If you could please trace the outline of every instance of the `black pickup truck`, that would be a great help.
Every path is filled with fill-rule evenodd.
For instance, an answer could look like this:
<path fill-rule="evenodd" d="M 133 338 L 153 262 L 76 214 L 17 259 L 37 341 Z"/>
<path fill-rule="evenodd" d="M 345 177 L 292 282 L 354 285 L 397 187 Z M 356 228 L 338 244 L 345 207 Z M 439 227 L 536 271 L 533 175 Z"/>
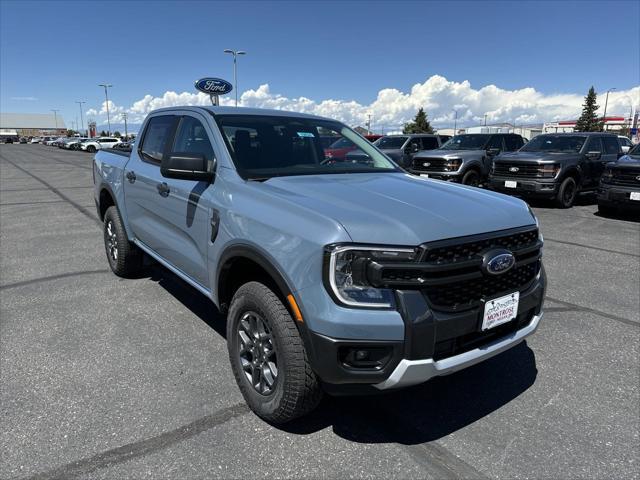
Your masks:
<path fill-rule="evenodd" d="M 568 208 L 572 206 L 578 193 L 597 190 L 606 164 L 615 161 L 623 154 L 615 134 L 576 132 L 538 135 L 517 152 L 501 154 L 494 159 L 489 177 L 489 188 L 499 191 L 524 196 L 554 199 L 559 207 Z"/>
<path fill-rule="evenodd" d="M 613 213 L 617 210 L 628 210 L 636 213 L 640 213 L 640 145 L 637 145 L 630 150 L 628 154 L 622 157 L 616 162 L 607 164 L 598 189 L 598 208 L 600 213 L 605 214 Z"/>

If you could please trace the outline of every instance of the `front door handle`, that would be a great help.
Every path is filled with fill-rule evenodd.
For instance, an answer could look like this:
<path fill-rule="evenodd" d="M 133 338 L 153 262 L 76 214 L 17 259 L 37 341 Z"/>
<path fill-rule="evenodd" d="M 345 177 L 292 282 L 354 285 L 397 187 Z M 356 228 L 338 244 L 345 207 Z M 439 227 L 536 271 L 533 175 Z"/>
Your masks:
<path fill-rule="evenodd" d="M 157 185 L 157 189 L 159 194 L 163 197 L 167 197 L 170 193 L 170 189 L 167 183 L 163 182 L 158 184 Z"/>
<path fill-rule="evenodd" d="M 129 171 L 126 173 L 126 177 L 130 183 L 134 183 L 136 181 L 136 177 L 135 172 L 131 171 Z"/>

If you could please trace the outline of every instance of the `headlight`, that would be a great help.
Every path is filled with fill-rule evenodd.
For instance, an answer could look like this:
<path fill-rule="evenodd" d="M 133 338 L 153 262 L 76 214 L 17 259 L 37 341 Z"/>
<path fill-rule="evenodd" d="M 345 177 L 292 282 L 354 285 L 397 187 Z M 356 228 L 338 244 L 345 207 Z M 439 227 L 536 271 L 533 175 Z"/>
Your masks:
<path fill-rule="evenodd" d="M 447 160 L 445 164 L 444 171 L 457 171 L 459 168 L 462 162 L 462 160 L 458 158 L 453 158 L 455 159 L 447 159 Z"/>
<path fill-rule="evenodd" d="M 539 169 L 539 173 L 540 173 L 542 177 L 550 178 L 554 178 L 556 176 L 560 169 L 560 165 L 556 163 L 552 164 L 545 164 L 540 166 Z"/>
<path fill-rule="evenodd" d="M 392 306 L 394 301 L 392 289 L 373 287 L 368 277 L 368 267 L 373 262 L 411 262 L 415 260 L 417 254 L 414 248 L 406 248 L 358 245 L 343 245 L 328 245 L 325 250 L 325 283 L 328 289 L 337 301 L 347 306 L 377 308 L 387 308 Z"/>

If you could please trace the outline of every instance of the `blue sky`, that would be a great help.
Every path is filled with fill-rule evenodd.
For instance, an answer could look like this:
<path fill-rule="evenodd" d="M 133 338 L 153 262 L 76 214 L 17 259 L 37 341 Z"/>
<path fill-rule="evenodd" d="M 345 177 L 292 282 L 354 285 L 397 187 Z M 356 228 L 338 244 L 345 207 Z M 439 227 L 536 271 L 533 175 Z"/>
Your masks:
<path fill-rule="evenodd" d="M 82 2 L 23 2 L 0 0 L 0 107 L 2 111 L 44 112 L 58 107 L 69 125 L 79 111 L 74 100 L 87 100 L 86 108 L 100 109 L 103 92 L 97 85 L 106 81 L 114 85 L 109 97 L 125 111 L 144 96 L 161 97 L 168 91 L 193 92 L 193 80 L 210 74 L 232 80 L 231 58 L 221 52 L 225 47 L 246 50 L 248 55 L 239 59 L 239 92 L 268 84 L 269 94 L 294 99 L 302 96 L 320 102 L 330 98 L 369 107 L 382 89 L 391 88 L 406 94 L 435 74 L 451 82 L 450 90 L 467 80 L 474 91 L 491 84 L 509 92 L 531 87 L 543 97 L 565 94 L 583 96 L 592 84 L 598 92 L 614 87 L 627 93 L 620 106 L 635 102 L 635 87 L 639 86 L 640 58 L 640 2 L 587 1 L 579 2 L 220 2 Z M 469 118 L 476 118 L 481 107 L 477 105 Z M 438 109 L 451 109 L 439 102 Z M 538 109 L 533 117 L 545 116 Z"/>

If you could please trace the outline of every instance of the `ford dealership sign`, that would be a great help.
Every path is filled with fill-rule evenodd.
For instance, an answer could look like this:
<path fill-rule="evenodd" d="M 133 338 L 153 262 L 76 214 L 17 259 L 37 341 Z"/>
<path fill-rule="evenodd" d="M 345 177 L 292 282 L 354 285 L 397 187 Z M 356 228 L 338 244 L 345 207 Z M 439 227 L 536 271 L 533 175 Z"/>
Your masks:
<path fill-rule="evenodd" d="M 233 88 L 232 84 L 223 79 L 217 78 L 203 78 L 195 81 L 195 88 L 200 91 L 207 94 L 212 95 L 223 95 L 231 92 Z"/>

